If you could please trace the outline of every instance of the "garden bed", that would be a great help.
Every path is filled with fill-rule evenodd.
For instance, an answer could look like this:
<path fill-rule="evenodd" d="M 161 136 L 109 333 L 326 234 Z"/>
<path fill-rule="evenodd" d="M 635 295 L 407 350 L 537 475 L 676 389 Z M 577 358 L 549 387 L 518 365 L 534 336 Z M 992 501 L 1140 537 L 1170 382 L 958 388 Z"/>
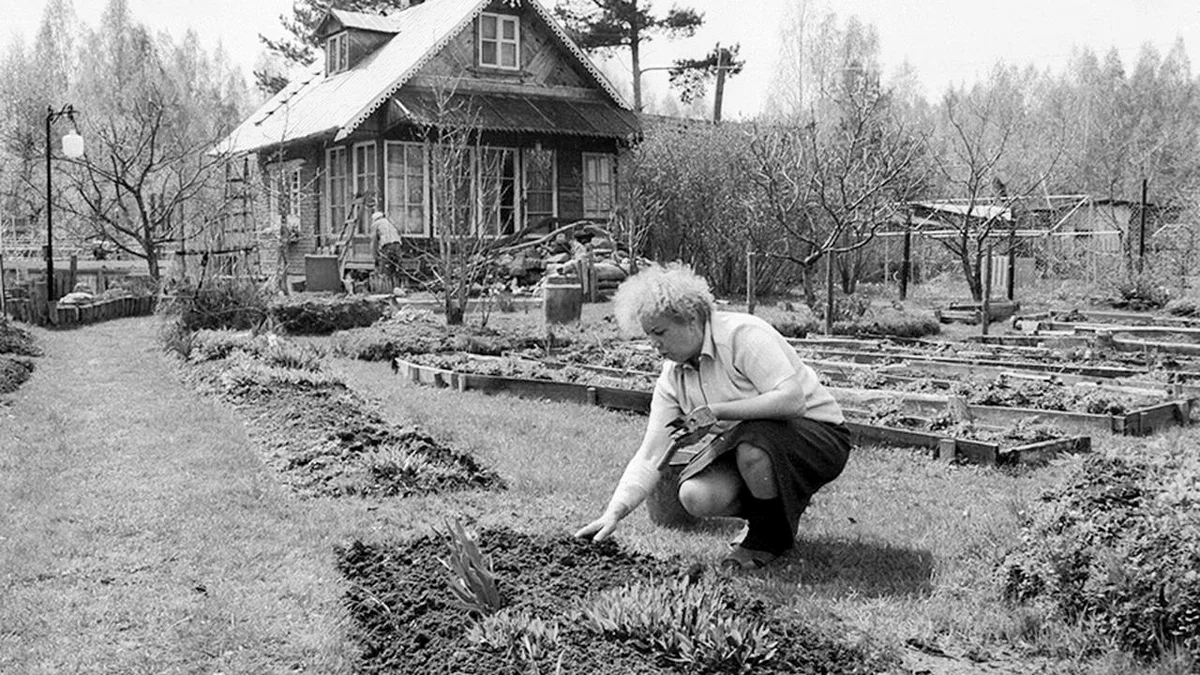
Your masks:
<path fill-rule="evenodd" d="M 696 564 L 687 570 L 679 560 L 664 560 L 625 551 L 614 542 L 593 543 L 567 536 L 531 536 L 503 528 L 481 531 L 476 542 L 483 556 L 489 557 L 501 608 L 497 611 L 468 613 L 449 588 L 450 573 L 438 559 L 449 559 L 452 539 L 432 534 L 404 542 L 370 544 L 357 541 L 337 551 L 338 567 L 349 583 L 346 599 L 360 651 L 359 672 L 440 674 L 571 673 L 577 675 L 752 672 L 765 674 L 833 672 L 853 675 L 886 672 L 896 661 L 818 633 L 777 610 L 770 601 L 758 597 L 746 579 L 717 575 Z M 719 622 L 762 630 L 727 633 L 715 641 L 711 626 Z M 691 652 L 678 646 L 680 636 L 690 639 Z M 714 651 L 723 651 L 729 659 L 713 658 Z"/>
<path fill-rule="evenodd" d="M 448 448 L 414 427 L 398 427 L 386 421 L 343 383 L 321 371 L 319 355 L 304 350 L 291 343 L 270 338 L 202 333 L 191 357 L 191 375 L 208 390 L 228 401 L 246 418 L 251 432 L 264 450 L 267 463 L 281 476 L 284 483 L 303 496 L 347 496 L 394 497 L 478 489 L 503 489 L 504 483 L 496 473 L 481 466 L 473 456 Z"/>

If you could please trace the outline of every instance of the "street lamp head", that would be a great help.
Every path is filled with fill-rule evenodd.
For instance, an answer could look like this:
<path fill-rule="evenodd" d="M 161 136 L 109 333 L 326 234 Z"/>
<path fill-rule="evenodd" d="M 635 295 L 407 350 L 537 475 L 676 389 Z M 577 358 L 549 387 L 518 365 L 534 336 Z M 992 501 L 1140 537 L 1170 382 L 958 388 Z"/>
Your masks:
<path fill-rule="evenodd" d="M 84 150 L 83 138 L 76 132 L 72 132 L 63 136 L 62 141 L 62 146 L 63 154 L 68 158 L 73 159 L 77 159 L 83 156 Z"/>

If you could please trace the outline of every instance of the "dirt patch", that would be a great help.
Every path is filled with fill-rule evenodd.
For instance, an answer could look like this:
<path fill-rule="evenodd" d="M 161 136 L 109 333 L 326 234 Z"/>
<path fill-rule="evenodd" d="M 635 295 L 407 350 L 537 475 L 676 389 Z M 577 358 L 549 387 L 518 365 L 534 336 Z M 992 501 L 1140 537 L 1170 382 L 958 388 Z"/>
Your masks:
<path fill-rule="evenodd" d="M 561 661 L 563 672 L 581 675 L 617 673 L 709 673 L 738 672 L 734 664 L 697 669 L 673 661 L 636 636 L 619 639 L 592 631 L 577 613 L 584 602 L 602 592 L 640 584 L 688 583 L 708 586 L 723 599 L 723 611 L 733 616 L 762 618 L 780 647 L 770 663 L 754 666 L 754 673 L 880 673 L 897 665 L 894 660 L 839 642 L 778 614 L 739 577 L 720 575 L 697 566 L 685 569 L 683 563 L 626 552 L 612 542 L 595 544 L 568 537 L 529 536 L 503 528 L 480 532 L 480 549 L 492 558 L 504 612 L 521 614 L 558 629 L 552 645 L 531 661 L 514 660 L 511 652 L 491 648 L 470 638 L 469 627 L 478 620 L 453 604 L 446 571 L 437 560 L 448 556 L 447 539 L 433 534 L 402 543 L 369 544 L 358 541 L 337 551 L 339 569 L 349 582 L 346 601 L 354 622 L 355 637 L 361 648 L 360 671 L 368 673 L 440 673 L 485 674 L 540 672 L 553 674 Z"/>

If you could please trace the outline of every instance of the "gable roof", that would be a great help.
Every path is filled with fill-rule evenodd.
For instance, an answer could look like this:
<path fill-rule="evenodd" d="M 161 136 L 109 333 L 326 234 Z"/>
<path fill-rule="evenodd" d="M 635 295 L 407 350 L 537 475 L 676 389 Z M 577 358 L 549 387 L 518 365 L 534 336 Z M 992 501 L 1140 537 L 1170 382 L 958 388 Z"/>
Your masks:
<path fill-rule="evenodd" d="M 490 5 L 490 0 L 432 0 L 403 10 L 393 15 L 368 19 L 370 23 L 395 34 L 390 41 L 349 70 L 325 77 L 323 63 L 315 65 L 266 102 L 222 141 L 213 151 L 233 153 L 249 152 L 298 140 L 328 138 L 337 141 L 345 138 L 355 130 Z M 627 111 L 629 106 L 591 61 L 556 22 L 550 12 L 537 0 L 512 0 L 530 6 L 560 42 L 575 58 L 598 87 L 620 108 Z M 344 24 L 372 16 L 335 10 L 333 17 Z"/>

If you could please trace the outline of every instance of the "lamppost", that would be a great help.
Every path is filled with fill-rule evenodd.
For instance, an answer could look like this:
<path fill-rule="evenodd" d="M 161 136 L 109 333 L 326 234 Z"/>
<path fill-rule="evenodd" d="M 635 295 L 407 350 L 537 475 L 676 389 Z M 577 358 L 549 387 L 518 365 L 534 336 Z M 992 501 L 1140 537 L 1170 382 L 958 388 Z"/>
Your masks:
<path fill-rule="evenodd" d="M 52 155 L 52 144 L 51 137 L 53 120 L 66 115 L 70 118 L 74 128 L 74 116 L 76 111 L 70 103 L 57 110 L 49 106 L 45 122 L 46 158 L 46 198 L 47 230 L 46 251 L 47 303 L 56 301 L 53 256 L 53 216 L 51 163 Z M 83 139 L 73 127 L 71 132 L 62 137 L 62 147 L 63 155 L 71 159 L 77 159 L 83 155 Z"/>

